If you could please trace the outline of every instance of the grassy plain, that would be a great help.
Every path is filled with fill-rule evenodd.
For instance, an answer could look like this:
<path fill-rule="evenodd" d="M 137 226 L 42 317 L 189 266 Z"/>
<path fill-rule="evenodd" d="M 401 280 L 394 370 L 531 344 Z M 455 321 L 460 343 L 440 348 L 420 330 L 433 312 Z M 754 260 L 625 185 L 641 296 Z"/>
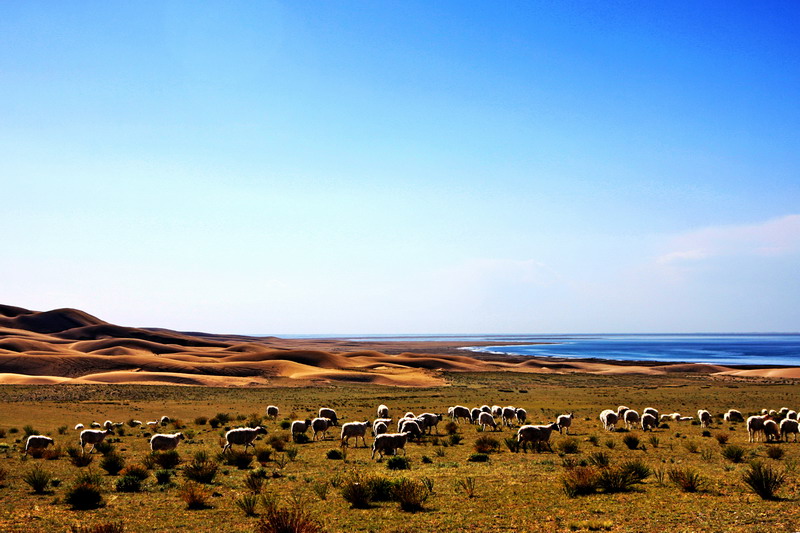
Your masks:
<path fill-rule="evenodd" d="M 569 437 L 556 434 L 550 441 L 555 452 L 512 453 L 503 443 L 516 429 L 484 433 L 499 439 L 502 448 L 485 463 L 467 462 L 479 433 L 475 425 L 461 424 L 457 432 L 464 437 L 460 444 L 443 446 L 448 440 L 440 423 L 438 442 L 432 438 L 406 446 L 411 470 L 389 471 L 385 462 L 370 461 L 370 449 L 349 447 L 345 461 L 326 459 L 326 451 L 339 448 L 337 427 L 327 441 L 297 445 L 297 457 L 282 467 L 270 461 L 264 491 L 281 499 L 297 498 L 330 531 L 743 531 L 800 531 L 800 443 L 779 443 L 784 457 L 771 460 L 763 443 L 750 444 L 744 424 L 729 424 L 716 417 L 708 437 L 698 425 L 675 423 L 651 433 L 603 432 L 596 415 L 602 410 L 623 404 L 640 411 L 651 405 L 663 413 L 676 411 L 692 416 L 702 407 L 717 415 L 732 407 L 749 414 L 762 408 L 799 407 L 797 381 L 787 380 L 712 378 L 696 375 L 645 376 L 641 375 L 539 374 L 481 372 L 444 374 L 451 386 L 415 389 L 349 384 L 270 388 L 217 388 L 121 385 L 1 386 L 0 400 L 0 467 L 9 473 L 0 487 L 0 531 L 66 531 L 72 526 L 122 521 L 126 531 L 253 531 L 259 518 L 246 516 L 234 502 L 247 493 L 243 482 L 249 471 L 223 465 L 211 489 L 210 508 L 189 511 L 178 495 L 184 478 L 178 467 L 172 484 L 158 485 L 151 474 L 140 493 L 115 492 L 115 480 L 99 467 L 100 456 L 84 469 L 72 465 L 66 455 L 56 460 L 21 459 L 25 424 L 53 437 L 62 448 L 77 443 L 76 423 L 156 419 L 164 414 L 180 420 L 193 437 L 177 448 L 186 463 L 197 450 L 207 450 L 212 459 L 219 451 L 222 429 L 194 423 L 195 418 L 223 413 L 263 416 L 266 404 L 280 405 L 281 419 L 310 417 L 321 406 L 333 407 L 345 421 L 373 419 L 377 405 L 387 403 L 395 419 L 407 411 L 445 413 L 449 405 L 513 405 L 527 409 L 530 423 L 552 422 L 558 414 L 574 411 L 573 435 L 579 442 L 577 454 L 559 454 L 560 443 Z M 639 458 L 654 470 L 667 471 L 675 466 L 694 468 L 706 482 L 703 491 L 684 493 L 666 479 L 648 478 L 632 492 L 569 497 L 563 492 L 561 478 L 572 463 L 585 461 L 596 452 L 605 452 L 612 465 Z M 334 484 L 353 471 L 433 481 L 433 491 L 420 513 L 403 512 L 395 502 L 380 502 L 367 509 L 351 509 Z M 776 500 L 764 501 L 740 481 L 748 463 L 731 463 L 722 456 L 717 434 L 728 434 L 729 443 L 745 447 L 749 458 L 756 457 L 788 473 Z M 66 488 L 86 468 L 103 474 L 105 506 L 91 511 L 75 511 L 63 502 Z M 149 452 L 146 430 L 126 427 L 115 446 L 129 463 L 140 462 Z M 62 481 L 43 495 L 34 494 L 21 477 L 38 464 Z M 629 450 L 622 438 L 637 434 L 646 449 Z M 474 477 L 476 493 L 470 498 L 457 483 Z M 270 434 L 289 434 L 274 421 L 265 422 Z M 329 488 L 325 501 L 312 488 L 327 483 Z"/>

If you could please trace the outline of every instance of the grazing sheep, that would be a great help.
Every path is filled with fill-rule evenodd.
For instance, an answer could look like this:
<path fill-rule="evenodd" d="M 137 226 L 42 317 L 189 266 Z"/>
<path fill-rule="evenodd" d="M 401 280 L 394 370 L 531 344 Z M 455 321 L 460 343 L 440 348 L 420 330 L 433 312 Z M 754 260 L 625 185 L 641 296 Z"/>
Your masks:
<path fill-rule="evenodd" d="M 111 435 L 114 431 L 110 430 L 84 429 L 80 434 L 79 441 L 82 453 L 85 453 L 85 444 L 92 444 L 89 454 L 93 452 L 96 445 L 103 441 L 107 435 Z"/>
<path fill-rule="evenodd" d="M 566 430 L 566 433 L 569 434 L 569 429 L 571 425 L 573 418 L 573 413 L 571 412 L 567 414 L 558 415 L 556 423 L 559 425 L 559 433 L 562 433 L 562 429 Z"/>
<path fill-rule="evenodd" d="M 616 423 L 618 422 L 618 417 L 615 411 L 610 409 L 606 409 L 600 413 L 599 417 L 603 425 L 605 430 L 610 431 L 614 431 Z"/>
<path fill-rule="evenodd" d="M 640 417 L 637 411 L 631 409 L 627 409 L 624 414 L 624 421 L 627 429 L 631 429 L 632 426 L 636 426 L 640 421 Z"/>
<path fill-rule="evenodd" d="M 481 412 L 479 408 L 472 408 L 470 411 L 470 420 L 473 424 L 477 423 L 478 418 Z"/>
<path fill-rule="evenodd" d="M 54 444 L 54 440 L 52 438 L 42 435 L 30 435 L 27 439 L 25 447 L 24 454 L 27 455 L 29 450 L 41 450 L 45 449 L 48 445 Z"/>
<path fill-rule="evenodd" d="M 135 427 L 144 425 L 143 424 L 142 421 L 134 419 L 130 421 L 131 427 Z"/>
<path fill-rule="evenodd" d="M 649 414 L 650 414 L 656 419 L 654 420 L 659 420 L 659 413 L 656 409 L 651 407 L 648 407 L 643 410 L 642 415 Z"/>
<path fill-rule="evenodd" d="M 481 412 L 478 419 L 478 423 L 485 432 L 487 426 L 491 426 L 495 432 L 498 428 L 496 423 L 491 413 L 489 412 Z"/>
<path fill-rule="evenodd" d="M 311 421 L 308 419 L 304 420 L 296 420 L 292 422 L 291 427 L 291 433 L 294 441 L 296 441 L 296 436 L 299 434 L 305 434 L 311 425 Z"/>
<path fill-rule="evenodd" d="M 706 428 L 710 425 L 712 421 L 712 417 L 709 411 L 701 409 L 697 411 L 698 419 L 700 420 L 702 428 Z"/>
<path fill-rule="evenodd" d="M 527 412 L 525 409 L 521 408 L 517 408 L 515 412 L 515 416 L 516 420 L 519 425 L 524 425 L 527 419 Z"/>
<path fill-rule="evenodd" d="M 494 418 L 499 418 L 502 416 L 502 407 L 497 405 L 493 405 L 491 408 L 491 412 Z"/>
<path fill-rule="evenodd" d="M 333 421 L 326 417 L 320 417 L 314 418 L 311 422 L 311 426 L 313 433 L 312 440 L 317 441 L 317 435 L 321 433 L 321 439 L 324 439 L 326 437 L 328 429 L 333 426 Z"/>
<path fill-rule="evenodd" d="M 482 405 L 479 409 L 483 412 L 491 413 L 491 408 L 487 405 Z"/>
<path fill-rule="evenodd" d="M 156 434 L 151 437 L 150 442 L 151 451 L 167 451 L 176 449 L 177 446 L 180 441 L 186 439 L 182 432 L 171 434 Z"/>
<path fill-rule="evenodd" d="M 408 438 L 419 440 L 422 436 L 422 430 L 417 420 L 418 419 L 404 418 L 398 425 L 398 433 L 409 433 L 410 437 Z"/>
<path fill-rule="evenodd" d="M 787 407 L 783 407 L 779 409 L 778 413 L 780 416 L 785 418 L 787 413 L 791 410 Z"/>
<path fill-rule="evenodd" d="M 527 447 L 527 443 L 545 442 L 550 449 L 549 441 L 552 431 L 553 431 L 558 429 L 558 424 L 556 423 L 545 425 L 526 425 L 519 428 L 517 434 L 517 441 L 524 451 Z"/>
<path fill-rule="evenodd" d="M 620 405 L 617 410 L 616 415 L 617 413 L 618 420 L 624 420 L 624 413 L 630 409 L 626 406 Z"/>
<path fill-rule="evenodd" d="M 373 436 L 377 435 L 376 430 L 379 424 L 383 424 L 387 429 L 392 422 L 392 418 L 379 418 L 374 421 L 373 422 Z M 384 433 L 386 432 L 385 430 Z"/>
<path fill-rule="evenodd" d="M 85 428 L 84 424 L 80 423 L 79 423 L 75 425 L 74 430 L 81 430 Z"/>
<path fill-rule="evenodd" d="M 279 409 L 277 406 L 273 405 L 269 405 L 266 409 L 266 413 L 268 417 L 272 418 L 273 420 L 278 418 L 279 414 Z"/>
<path fill-rule="evenodd" d="M 372 426 L 368 420 L 363 422 L 352 422 L 346 423 L 341 426 L 341 433 L 340 438 L 342 446 L 349 446 L 349 438 L 355 437 L 356 447 L 359 436 L 360 437 L 365 448 L 367 446 L 365 440 L 366 430 Z"/>
<path fill-rule="evenodd" d="M 320 418 L 328 418 L 332 426 L 339 426 L 338 418 L 336 413 L 334 409 L 328 408 L 320 408 L 318 416 Z"/>
<path fill-rule="evenodd" d="M 165 426 L 169 424 L 171 421 L 170 417 L 169 417 L 165 415 L 160 418 L 160 424 L 161 426 Z"/>
<path fill-rule="evenodd" d="M 148 427 L 149 428 L 153 430 L 159 426 L 159 421 L 148 421 L 146 424 Z"/>
<path fill-rule="evenodd" d="M 731 422 L 744 422 L 744 417 L 740 411 L 733 409 L 729 409 L 723 416 L 724 421 Z"/>
<path fill-rule="evenodd" d="M 769 419 L 764 421 L 763 431 L 767 441 L 773 440 L 777 441 L 781 439 L 780 429 L 777 422 L 773 420 Z"/>
<path fill-rule="evenodd" d="M 513 419 L 515 418 L 516 408 L 512 406 L 507 406 L 502 409 L 502 422 L 504 426 L 513 427 Z"/>
<path fill-rule="evenodd" d="M 643 414 L 640 421 L 642 430 L 645 431 L 654 429 L 658 426 L 656 417 L 651 413 Z"/>
<path fill-rule="evenodd" d="M 114 423 L 112 422 L 113 421 L 107 420 L 103 423 L 103 427 L 106 429 L 113 429 L 114 427 Z"/>
<path fill-rule="evenodd" d="M 769 413 L 768 409 L 765 408 L 761 410 L 761 414 L 762 416 L 765 415 L 769 414 Z"/>
<path fill-rule="evenodd" d="M 776 410 L 772 409 L 768 411 L 768 413 L 770 417 L 774 417 L 773 418 L 778 416 L 778 412 Z"/>
<path fill-rule="evenodd" d="M 459 405 L 448 408 L 448 413 L 454 421 L 459 422 L 459 419 L 464 419 L 471 420 L 471 416 L 469 408 Z"/>
<path fill-rule="evenodd" d="M 416 418 L 416 415 L 412 412 L 408 412 L 404 414 L 403 418 Z"/>
<path fill-rule="evenodd" d="M 442 417 L 441 415 L 432 413 L 422 413 L 417 419 L 420 426 L 426 433 L 430 434 L 432 429 L 436 429 L 438 434 L 438 423 L 441 421 Z"/>
<path fill-rule="evenodd" d="M 694 417 L 688 416 L 681 416 L 676 420 L 680 422 L 691 421 L 695 418 Z"/>
<path fill-rule="evenodd" d="M 388 418 L 389 416 L 389 410 L 388 406 L 382 404 L 378 406 L 377 410 L 377 414 L 378 418 Z"/>
<path fill-rule="evenodd" d="M 90 425 L 91 428 L 101 428 L 102 426 L 99 422 L 93 421 Z"/>
<path fill-rule="evenodd" d="M 265 435 L 268 433 L 266 429 L 260 426 L 256 426 L 255 428 L 243 427 L 232 429 L 226 432 L 225 436 L 226 442 L 225 446 L 223 448 L 222 453 L 231 448 L 233 444 L 240 445 L 244 445 L 244 450 L 246 453 L 248 445 L 255 448 L 254 442 L 259 434 Z"/>
<path fill-rule="evenodd" d="M 678 421 L 682 418 L 683 418 L 681 414 L 677 412 L 674 412 L 666 416 L 670 419 L 674 421 Z"/>
<path fill-rule="evenodd" d="M 764 415 L 758 416 L 754 415 L 747 418 L 747 425 L 749 436 L 749 442 L 757 442 L 757 434 L 760 433 L 764 436 L 764 422 L 768 419 L 768 415 Z"/>
<path fill-rule="evenodd" d="M 788 435 L 793 433 L 794 437 L 794 441 L 797 442 L 797 435 L 800 431 L 800 425 L 797 420 L 788 418 L 786 418 L 780 422 L 780 433 L 782 439 L 788 442 Z"/>
<path fill-rule="evenodd" d="M 386 423 L 381 421 L 376 421 L 376 422 L 373 426 L 373 436 L 384 434 L 388 432 L 388 427 Z"/>
<path fill-rule="evenodd" d="M 798 419 L 798 413 L 794 410 L 790 410 L 786 415 L 786 417 L 787 419 L 796 420 Z"/>
<path fill-rule="evenodd" d="M 379 453 L 379 459 L 382 459 L 385 454 L 395 455 L 398 450 L 402 449 L 405 456 L 406 452 L 405 447 L 409 434 L 407 433 L 397 433 L 391 434 L 387 433 L 376 436 L 373 442 L 371 458 L 374 458 L 376 451 Z"/>

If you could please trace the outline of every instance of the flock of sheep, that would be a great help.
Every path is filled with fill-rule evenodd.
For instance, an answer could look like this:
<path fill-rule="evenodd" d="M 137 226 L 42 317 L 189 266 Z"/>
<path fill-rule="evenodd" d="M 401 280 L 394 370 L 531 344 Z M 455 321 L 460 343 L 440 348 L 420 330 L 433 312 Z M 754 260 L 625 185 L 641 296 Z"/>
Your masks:
<path fill-rule="evenodd" d="M 385 404 L 377 407 L 377 417 L 374 421 L 350 422 L 341 425 L 340 440 L 342 446 L 348 446 L 350 439 L 354 437 L 357 447 L 359 437 L 366 448 L 366 432 L 371 429 L 374 438 L 371 457 L 396 454 L 401 449 L 405 455 L 405 446 L 408 440 L 419 439 L 436 428 L 445 415 L 427 412 L 417 416 L 408 411 L 397 421 L 396 432 L 390 433 L 389 428 L 393 421 Z M 498 430 L 498 418 L 503 426 L 513 427 L 515 421 L 518 425 L 516 440 L 523 449 L 529 444 L 548 443 L 553 431 L 569 433 L 574 413 L 559 415 L 554 423 L 539 425 L 527 425 L 527 412 L 522 408 L 483 405 L 472 409 L 458 405 L 448 408 L 448 416 L 457 423 L 463 420 L 481 426 L 482 430 Z M 759 441 L 788 440 L 788 435 L 794 435 L 794 442 L 800 432 L 797 412 L 785 407 L 777 411 L 764 409 L 761 414 L 748 417 L 746 421 L 750 442 Z M 675 413 L 661 415 L 652 407 L 645 408 L 641 414 L 625 406 L 619 406 L 617 410 L 607 409 L 601 412 L 599 418 L 605 430 L 612 432 L 621 421 L 629 429 L 639 426 L 644 431 L 653 430 L 663 421 L 691 421 L 695 418 Z M 293 439 L 312 430 L 312 440 L 324 439 L 331 427 L 339 426 L 339 419 L 334 409 L 322 407 L 317 418 L 293 421 L 290 426 Z M 90 444 L 89 453 L 121 424 L 107 420 L 103 425 L 94 422 L 91 429 L 85 429 L 83 424 L 77 424 L 74 430 L 81 430 L 79 440 L 82 452 L 86 454 L 86 446 Z M 264 426 L 235 428 L 226 431 L 223 452 L 235 445 L 244 446 L 245 451 L 261 435 L 268 434 Z M 156 433 L 149 438 L 151 451 L 174 450 L 185 435 L 178 433 Z M 30 435 L 26 441 L 25 454 L 32 450 L 45 448 L 54 443 L 53 439 L 44 435 Z M 164 416 L 157 420 L 144 423 L 132 419 L 133 424 L 154 429 L 168 424 L 171 418 Z M 740 411 L 731 409 L 722 416 L 724 420 L 730 422 L 746 422 Z M 697 411 L 697 418 L 704 429 L 711 424 L 712 416 L 709 411 L 702 409 Z M 266 411 L 268 418 L 277 419 L 280 408 L 271 404 Z"/>

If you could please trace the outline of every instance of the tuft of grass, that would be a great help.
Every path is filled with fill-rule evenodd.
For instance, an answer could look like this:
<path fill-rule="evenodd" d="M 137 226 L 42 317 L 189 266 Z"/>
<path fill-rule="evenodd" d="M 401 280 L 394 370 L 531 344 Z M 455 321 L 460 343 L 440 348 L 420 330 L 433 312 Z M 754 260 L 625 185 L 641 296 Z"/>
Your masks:
<path fill-rule="evenodd" d="M 29 485 L 35 494 L 44 494 L 51 481 L 52 475 L 38 465 L 36 465 L 24 474 L 22 478 L 25 483 Z"/>
<path fill-rule="evenodd" d="M 608 466 L 610 463 L 610 458 L 606 453 L 601 451 L 590 454 L 588 459 L 589 463 L 595 466 L 603 468 Z"/>
<path fill-rule="evenodd" d="M 459 427 L 457 423 L 453 421 L 448 421 L 444 426 L 445 433 L 448 435 L 453 435 L 457 433 Z"/>
<path fill-rule="evenodd" d="M 470 462 L 487 462 L 489 461 L 489 457 L 487 454 L 481 453 L 473 453 L 468 457 L 467 461 Z"/>
<path fill-rule="evenodd" d="M 124 475 L 118 479 L 115 485 L 116 492 L 126 492 L 124 493 L 140 492 L 142 484 L 142 479 L 135 475 Z"/>
<path fill-rule="evenodd" d="M 194 424 L 197 425 L 206 425 L 208 421 L 208 418 L 204 416 L 199 416 L 194 419 Z"/>
<path fill-rule="evenodd" d="M 229 466 L 234 466 L 238 469 L 243 470 L 250 468 L 254 459 L 254 455 L 242 450 L 237 450 L 229 449 L 223 453 L 219 453 L 217 456 L 217 460 L 222 463 Z"/>
<path fill-rule="evenodd" d="M 587 439 L 588 442 L 595 446 L 599 446 L 599 438 L 598 436 L 593 434 L 594 435 L 590 435 Z"/>
<path fill-rule="evenodd" d="M 748 470 L 742 474 L 742 481 L 755 493 L 765 500 L 774 500 L 776 492 L 784 482 L 786 477 L 785 472 L 779 471 L 758 461 L 754 461 L 749 465 Z"/>
<path fill-rule="evenodd" d="M 288 420 L 283 420 L 279 423 L 279 427 L 284 430 L 286 430 L 290 429 L 291 425 L 291 422 Z"/>
<path fill-rule="evenodd" d="M 266 444 L 274 450 L 278 452 L 283 452 L 288 444 L 289 442 L 289 436 L 276 434 L 277 435 L 270 435 L 266 440 Z"/>
<path fill-rule="evenodd" d="M 516 439 L 516 438 L 511 437 L 513 438 L 505 438 L 504 440 L 504 444 L 505 442 L 507 448 L 513 453 L 517 453 L 518 452 L 520 447 L 519 443 Z"/>
<path fill-rule="evenodd" d="M 728 433 L 718 433 L 714 435 L 715 440 L 716 439 L 720 446 L 723 446 L 727 444 L 729 440 L 730 436 Z"/>
<path fill-rule="evenodd" d="M 639 448 L 640 444 L 640 438 L 636 435 L 632 434 L 628 434 L 623 436 L 623 443 L 631 450 L 635 450 Z"/>
<path fill-rule="evenodd" d="M 640 483 L 652 475 L 652 470 L 642 460 L 637 459 L 624 462 L 618 468 L 630 476 L 635 483 Z"/>
<path fill-rule="evenodd" d="M 455 484 L 456 490 L 462 492 L 469 498 L 475 497 L 477 489 L 477 485 L 476 478 L 468 476 L 463 478 L 457 479 Z"/>
<path fill-rule="evenodd" d="M 557 443 L 556 447 L 558 451 L 564 454 L 574 454 L 579 453 L 579 442 L 577 438 L 571 437 L 567 437 Z"/>
<path fill-rule="evenodd" d="M 605 441 L 605 445 L 610 449 L 614 449 L 616 446 L 616 441 L 612 440 L 613 439 L 609 439 Z"/>
<path fill-rule="evenodd" d="M 697 471 L 689 467 L 679 468 L 681 467 L 676 467 L 669 470 L 668 475 L 669 479 L 680 489 L 685 492 L 695 493 L 704 489 L 705 481 Z"/>
<path fill-rule="evenodd" d="M 721 453 L 724 458 L 734 463 L 738 463 L 742 462 L 744 458 L 746 453 L 746 449 L 740 446 L 736 445 L 727 445 L 722 449 Z"/>
<path fill-rule="evenodd" d="M 775 460 L 779 460 L 783 458 L 785 454 L 784 449 L 776 445 L 766 446 L 766 453 L 767 457 Z"/>
<path fill-rule="evenodd" d="M 32 435 L 36 435 L 40 433 L 31 425 L 26 425 L 22 427 L 24 434 L 26 438 Z"/>
<path fill-rule="evenodd" d="M 181 488 L 179 494 L 180 498 L 187 504 L 187 509 L 194 510 L 204 509 L 209 507 L 208 503 L 211 493 L 200 484 L 192 481 L 187 481 Z"/>
<path fill-rule="evenodd" d="M 258 496 L 255 494 L 246 494 L 241 497 L 235 501 L 236 506 L 242 510 L 246 516 L 256 516 L 256 510 L 259 500 Z"/>
<path fill-rule="evenodd" d="M 167 469 L 159 469 L 154 474 L 158 484 L 161 485 L 165 485 L 170 483 L 172 478 L 172 472 Z"/>
<path fill-rule="evenodd" d="M 386 464 L 387 468 L 391 470 L 406 470 L 410 469 L 410 463 L 408 459 L 404 456 L 394 456 L 389 458 Z"/>
<path fill-rule="evenodd" d="M 79 467 L 84 467 L 89 465 L 93 460 L 93 456 L 87 454 L 83 454 L 79 448 L 74 446 L 70 446 L 66 448 L 66 454 L 70 457 L 70 461 L 74 466 Z"/>
<path fill-rule="evenodd" d="M 213 482 L 218 470 L 219 465 L 213 461 L 198 461 L 195 459 L 194 461 L 184 466 L 183 469 L 184 476 L 190 480 L 195 482 L 208 484 Z"/>
<path fill-rule="evenodd" d="M 587 495 L 595 493 L 599 488 L 599 482 L 600 474 L 597 469 L 588 466 L 584 467 L 581 466 L 565 471 L 561 480 L 563 490 L 568 497 L 573 498 L 583 495 Z"/>
<path fill-rule="evenodd" d="M 265 447 L 263 448 L 259 448 L 255 450 L 255 455 L 256 461 L 262 464 L 262 465 L 270 461 L 272 457 L 274 450 L 272 447 Z"/>
<path fill-rule="evenodd" d="M 152 452 L 151 454 L 154 463 L 161 467 L 163 469 L 175 469 L 181 461 L 179 453 L 175 450 L 168 450 L 166 451 Z"/>
<path fill-rule="evenodd" d="M 354 476 L 342 483 L 340 490 L 343 499 L 349 503 L 354 508 L 364 509 L 369 508 L 372 498 L 372 494 L 368 485 L 362 477 L 358 476 Z"/>
<path fill-rule="evenodd" d="M 149 472 L 144 465 L 138 464 L 135 463 L 127 466 L 120 471 L 120 475 L 125 476 L 132 476 L 137 478 L 142 481 L 143 481 L 149 477 Z"/>
<path fill-rule="evenodd" d="M 500 441 L 496 438 L 489 435 L 482 435 L 477 438 L 474 444 L 474 448 L 477 453 L 491 453 L 499 451 L 500 447 Z"/>
<path fill-rule="evenodd" d="M 98 524 L 91 526 L 72 525 L 70 529 L 70 533 L 124 533 L 124 527 L 122 521 L 118 522 L 110 522 Z"/>
<path fill-rule="evenodd" d="M 275 500 L 262 497 L 262 502 L 264 509 L 264 513 L 255 530 L 256 533 L 285 533 L 289 532 L 298 533 L 322 533 L 324 529 L 321 523 L 315 519 L 301 502 L 296 502 L 288 506 L 281 506 Z"/>
<path fill-rule="evenodd" d="M 251 493 L 256 494 L 260 494 L 263 488 L 265 479 L 263 476 L 258 473 L 254 472 L 250 472 L 245 478 L 245 486 Z"/>
<path fill-rule="evenodd" d="M 77 477 L 75 481 L 66 492 L 64 500 L 74 510 L 86 510 L 98 508 L 104 504 L 101 488 L 101 479 L 99 475 L 91 472 L 84 472 Z"/>
<path fill-rule="evenodd" d="M 451 434 L 448 438 L 449 445 L 454 446 L 460 444 L 463 439 L 464 438 L 460 435 L 456 434 Z"/>
<path fill-rule="evenodd" d="M 697 453 L 699 450 L 699 446 L 697 442 L 693 440 L 688 440 L 683 443 L 684 448 L 690 453 Z"/>
<path fill-rule="evenodd" d="M 420 481 L 405 478 L 401 478 L 394 484 L 393 493 L 393 499 L 398 502 L 401 510 L 408 512 L 414 512 L 421 511 L 430 494 L 428 489 L 425 484 Z"/>
<path fill-rule="evenodd" d="M 125 459 L 121 455 L 114 453 L 104 456 L 100 462 L 100 467 L 104 470 L 110 475 L 114 476 L 118 474 L 125 466 Z"/>
<path fill-rule="evenodd" d="M 330 485 L 327 481 L 322 482 L 318 482 L 312 483 L 311 488 L 312 492 L 314 492 L 320 500 L 327 500 L 327 496 Z"/>
<path fill-rule="evenodd" d="M 648 440 L 649 444 L 654 448 L 658 448 L 660 441 L 659 437 L 655 435 L 651 435 Z"/>
<path fill-rule="evenodd" d="M 341 460 L 343 459 L 343 455 L 341 451 L 337 449 L 331 449 L 326 453 L 326 457 L 331 460 Z"/>

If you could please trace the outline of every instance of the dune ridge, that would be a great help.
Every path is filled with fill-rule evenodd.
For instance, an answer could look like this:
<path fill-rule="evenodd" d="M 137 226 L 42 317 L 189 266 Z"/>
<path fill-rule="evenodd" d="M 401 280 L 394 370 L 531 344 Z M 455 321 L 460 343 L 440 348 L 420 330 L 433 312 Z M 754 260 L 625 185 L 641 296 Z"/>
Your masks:
<path fill-rule="evenodd" d="M 362 342 L 340 339 L 288 339 L 180 332 L 159 328 L 139 328 L 114 325 L 80 310 L 66 308 L 40 312 L 0 304 L 0 384 L 126 383 L 201 386 L 274 386 L 278 385 L 345 382 L 407 387 L 433 387 L 447 384 L 442 372 L 508 371 L 548 373 L 587 372 L 605 374 L 639 373 L 643 374 L 696 373 L 733 378 L 766 377 L 800 379 L 800 368 L 734 368 L 715 365 L 652 363 L 618 363 L 595 360 L 566 360 L 468 355 L 455 342 Z"/>

